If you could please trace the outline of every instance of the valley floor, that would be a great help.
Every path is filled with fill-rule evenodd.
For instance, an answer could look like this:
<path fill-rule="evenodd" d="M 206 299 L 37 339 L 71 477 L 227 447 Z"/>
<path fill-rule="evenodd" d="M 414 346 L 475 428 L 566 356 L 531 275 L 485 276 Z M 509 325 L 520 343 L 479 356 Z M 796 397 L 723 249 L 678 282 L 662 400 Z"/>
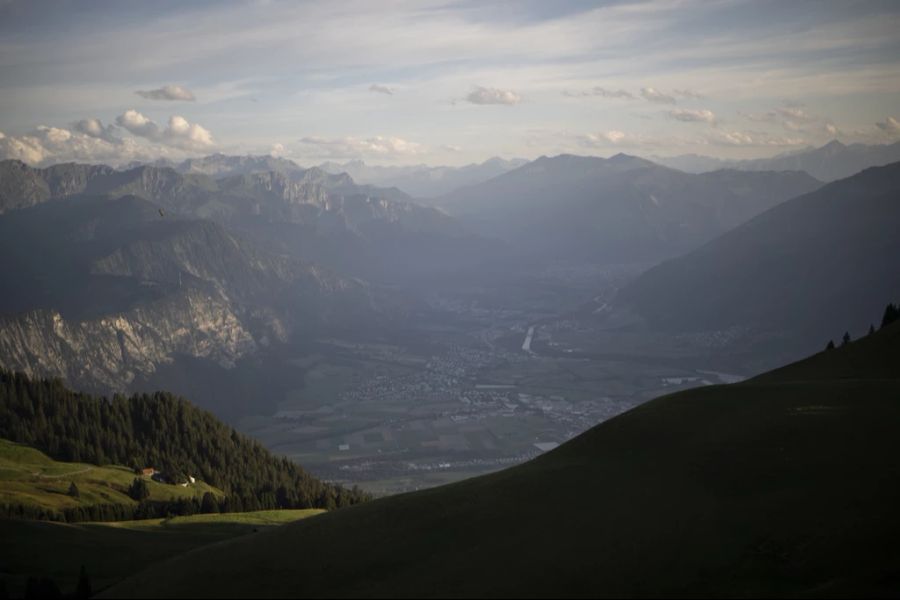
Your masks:
<path fill-rule="evenodd" d="M 718 348 L 730 341 L 727 332 L 682 338 L 643 331 L 630 315 L 616 314 L 608 306 L 620 282 L 633 274 L 633 268 L 594 270 L 590 286 L 573 285 L 564 274 L 550 273 L 527 281 L 511 306 L 509 288 L 465 287 L 432 293 L 431 306 L 443 316 L 419 325 L 416 338 L 375 342 L 324 338 L 288 363 L 303 373 L 303 385 L 287 391 L 273 414 L 241 417 L 237 426 L 277 453 L 285 454 L 326 480 L 355 485 L 379 496 L 431 487 L 521 463 L 561 444 L 593 426 L 657 396 L 679 389 L 737 381 L 736 366 L 715 356 Z"/>

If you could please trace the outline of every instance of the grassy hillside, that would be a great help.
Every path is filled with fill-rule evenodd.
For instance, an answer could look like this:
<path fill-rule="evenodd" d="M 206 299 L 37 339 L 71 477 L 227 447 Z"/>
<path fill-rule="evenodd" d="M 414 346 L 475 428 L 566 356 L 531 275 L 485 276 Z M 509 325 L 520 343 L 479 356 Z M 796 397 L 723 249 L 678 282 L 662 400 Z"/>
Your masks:
<path fill-rule="evenodd" d="M 274 455 L 255 441 L 240 434 L 208 412 L 199 409 L 184 399 L 162 392 L 109 399 L 71 391 L 58 379 L 35 379 L 0 369 L 0 436 L 38 449 L 57 460 L 98 464 L 117 464 L 135 468 L 152 467 L 171 475 L 172 481 L 184 481 L 190 475 L 222 490 L 226 495 L 222 511 L 237 512 L 285 508 L 335 508 L 366 500 L 367 496 L 357 490 L 348 490 L 319 481 L 288 459 Z"/>
<path fill-rule="evenodd" d="M 104 504 L 124 505 L 134 509 L 139 504 L 128 495 L 128 490 L 135 478 L 133 470 L 119 466 L 100 466 L 83 463 L 57 462 L 35 449 L 0 438 L 0 505 L 24 505 L 43 509 L 49 513 L 56 513 L 60 516 L 65 509 Z M 220 499 L 225 496 L 223 492 L 199 480 L 185 487 L 154 482 L 148 477 L 146 481 L 150 494 L 148 500 L 152 502 L 167 502 L 184 498 L 201 499 L 207 491 Z M 68 492 L 72 482 L 78 487 L 78 497 L 71 496 Z"/>
<path fill-rule="evenodd" d="M 900 322 L 867 338 L 742 384 L 699 388 L 663 397 L 600 425 L 550 453 L 522 466 L 449 486 L 383 499 L 184 555 L 135 576 L 107 591 L 110 597 L 461 596 L 854 596 L 895 595 L 900 577 L 900 359 Z"/>
<path fill-rule="evenodd" d="M 70 525 L 36 521 L 0 520 L 0 553 L 1 577 L 5 580 L 12 597 L 21 596 L 27 577 L 48 577 L 54 580 L 64 593 L 74 589 L 81 566 L 85 567 L 95 590 L 102 589 L 136 571 L 192 549 L 238 536 L 256 533 L 267 528 L 322 513 L 317 509 L 198 515 L 170 519 Z"/>

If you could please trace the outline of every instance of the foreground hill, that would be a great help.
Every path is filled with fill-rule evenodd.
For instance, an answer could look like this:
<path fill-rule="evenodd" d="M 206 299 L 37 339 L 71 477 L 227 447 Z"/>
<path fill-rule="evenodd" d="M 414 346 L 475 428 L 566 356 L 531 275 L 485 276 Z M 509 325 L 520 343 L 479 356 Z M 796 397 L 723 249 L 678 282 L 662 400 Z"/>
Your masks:
<path fill-rule="evenodd" d="M 867 329 L 872 318 L 880 313 L 885 298 L 900 297 L 900 270 L 896 265 L 900 250 L 900 162 L 884 167 L 873 168 L 780 205 L 694 251 L 654 267 L 620 292 L 619 301 L 632 307 L 658 327 L 671 330 L 713 330 L 739 326 L 791 335 L 799 339 L 806 351 L 842 334 L 845 328 L 857 335 Z"/>
<path fill-rule="evenodd" d="M 745 383 L 695 389 L 660 398 L 604 423 L 538 459 L 506 471 L 431 490 L 393 497 L 188 554 L 138 575 L 108 590 L 108 597 L 297 597 L 696 596 L 863 596 L 895 594 L 900 568 L 896 540 L 900 534 L 900 368 L 900 322 L 863 339 Z"/>
<path fill-rule="evenodd" d="M 137 566 L 144 568 L 193 549 L 243 535 L 252 535 L 262 530 L 319 514 L 320 509 L 305 509 L 219 514 L 202 514 L 169 518 L 107 523 L 89 523 L 69 524 L 44 521 L 0 520 L 0 562 L 3 566 L 3 581 L 10 598 L 25 597 L 26 583 L 29 579 L 49 579 L 64 594 L 76 589 L 81 568 L 85 569 L 94 592 L 105 588 L 133 573 Z"/>
<path fill-rule="evenodd" d="M 620 154 L 608 159 L 567 155 L 541 158 L 481 184 L 463 188 L 439 199 L 438 204 L 482 235 L 497 237 L 513 244 L 526 255 L 556 258 L 575 258 L 607 263 L 655 260 L 692 249 L 785 200 L 817 188 L 822 184 L 805 173 L 749 173 L 730 171 L 693 175 L 660 166 L 639 158 Z"/>

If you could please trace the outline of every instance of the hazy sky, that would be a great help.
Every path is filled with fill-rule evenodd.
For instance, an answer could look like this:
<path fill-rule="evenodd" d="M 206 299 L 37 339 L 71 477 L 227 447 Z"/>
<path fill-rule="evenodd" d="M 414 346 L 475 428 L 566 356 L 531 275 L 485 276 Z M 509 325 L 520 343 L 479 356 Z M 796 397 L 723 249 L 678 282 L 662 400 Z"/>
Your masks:
<path fill-rule="evenodd" d="M 357 158 L 380 164 L 461 164 L 496 156 L 529 158 L 564 152 L 605 156 L 620 152 L 644 155 L 694 153 L 732 157 L 764 156 L 838 139 L 847 142 L 885 143 L 900 140 L 900 2 L 747 1 L 591 2 L 532 1 L 310 2 L 168 2 L 0 0 L 0 155 L 42 164 L 67 160 L 114 162 L 213 153 L 278 153 L 304 164 Z"/>

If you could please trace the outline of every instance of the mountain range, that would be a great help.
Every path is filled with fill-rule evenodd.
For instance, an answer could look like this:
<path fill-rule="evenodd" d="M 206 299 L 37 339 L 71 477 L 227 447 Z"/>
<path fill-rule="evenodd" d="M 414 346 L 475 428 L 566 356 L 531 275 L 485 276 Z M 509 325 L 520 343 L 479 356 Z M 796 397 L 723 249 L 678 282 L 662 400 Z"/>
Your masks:
<path fill-rule="evenodd" d="M 287 339 L 294 333 L 336 320 L 344 322 L 353 315 L 363 318 L 373 310 L 367 286 L 296 259 L 275 255 L 232 235 L 215 222 L 167 215 L 157 204 L 133 195 L 118 197 L 80 195 L 5 214 L 0 220 L 0 265 L 9 274 L 7 290 L 0 302 L 0 360 L 5 368 L 62 377 L 81 388 L 98 391 L 123 390 L 139 376 L 147 376 L 179 354 L 206 358 L 225 366 L 268 343 Z"/>
<path fill-rule="evenodd" d="M 459 167 L 419 165 L 405 166 L 370 166 L 359 160 L 342 163 L 329 162 L 321 164 L 320 168 L 334 174 L 348 173 L 355 181 L 385 187 L 395 187 L 424 202 L 446 194 L 463 187 L 477 184 L 483 182 L 519 167 L 530 161 L 523 159 L 503 159 L 495 156 L 481 163 L 475 163 Z"/>
<path fill-rule="evenodd" d="M 460 187 L 482 182 L 527 163 L 524 159 L 504 159 L 495 157 L 480 163 L 475 163 L 458 167 L 424 165 L 384 166 L 368 165 L 360 159 L 341 163 L 330 161 L 318 165 L 319 169 L 334 175 L 348 174 L 357 184 L 367 184 L 384 188 L 396 188 L 408 195 L 424 201 L 450 192 Z M 149 163 L 131 163 L 128 168 L 142 166 L 169 167 L 183 174 L 203 174 L 217 179 L 226 176 L 273 172 L 289 175 L 307 170 L 292 160 L 268 155 L 249 155 L 237 156 L 218 153 L 203 157 L 191 158 L 178 162 L 162 159 Z"/>
<path fill-rule="evenodd" d="M 723 169 L 733 169 L 751 171 L 805 171 L 817 179 L 828 182 L 848 177 L 869 167 L 886 165 L 900 160 L 900 142 L 884 145 L 853 144 L 849 145 L 834 140 L 819 148 L 808 148 L 767 158 L 747 160 L 726 160 L 693 154 L 670 157 L 649 157 L 654 162 L 690 173 L 700 173 Z"/>
<path fill-rule="evenodd" d="M 882 298 L 900 297 L 900 271 L 896 264 L 900 251 L 900 162 L 883 167 L 874 167 L 778 205 L 690 253 L 653 267 L 619 292 L 618 301 L 631 306 L 658 328 L 673 330 L 718 330 L 736 326 L 798 337 L 806 351 L 826 342 L 825 331 L 838 338 L 843 332 L 832 329 L 836 322 L 858 335 L 880 316 Z"/>
<path fill-rule="evenodd" d="M 143 165 L 120 171 L 101 165 L 64 164 L 38 170 L 17 161 L 0 161 L 0 265 L 8 275 L 8 291 L 0 300 L 0 366 L 34 374 L 60 376 L 84 389 L 100 392 L 127 389 L 186 357 L 228 368 L 269 348 L 329 328 L 368 330 L 393 324 L 421 303 L 416 281 L 497 281 L 509 272 L 531 273 L 559 259 L 574 264 L 654 263 L 692 252 L 706 261 L 687 256 L 654 269 L 620 294 L 620 302 L 660 329 L 718 329 L 747 318 L 767 330 L 792 326 L 802 331 L 806 346 L 843 310 L 866 315 L 895 287 L 891 276 L 875 280 L 895 242 L 890 168 L 880 178 L 870 173 L 822 188 L 820 197 L 843 197 L 794 213 L 823 184 L 802 171 L 756 172 L 728 170 L 691 175 L 624 154 L 607 159 L 566 155 L 545 157 L 438 198 L 439 207 L 421 206 L 400 190 L 356 184 L 348 174 L 331 174 L 319 168 L 302 169 L 269 157 L 210 157 L 192 164 L 195 172 L 181 173 L 172 167 Z M 832 256 L 833 275 L 769 254 L 786 244 L 789 259 Z M 821 272 L 805 297 L 793 297 L 788 279 L 801 271 L 807 279 Z M 816 322 L 797 316 L 817 295 L 832 307 Z M 848 241 L 825 248 L 812 233 L 801 239 L 798 232 L 813 224 L 828 225 L 818 236 Z M 829 289 L 853 290 L 868 286 L 858 301 L 837 298 Z M 882 190 L 879 195 L 855 201 L 853 191 L 859 185 Z M 761 314 L 783 304 L 784 317 L 766 320 Z M 772 215 L 790 215 L 782 225 L 761 227 Z M 870 209 L 853 215 L 853 202 L 874 202 Z M 726 305 L 710 305 L 716 293 L 732 299 Z M 715 292 L 715 285 L 730 281 L 731 293 Z M 687 276 L 672 265 L 696 263 Z M 781 289 L 778 305 L 762 297 Z M 854 270 L 844 250 L 864 265 Z M 194 376 L 178 370 L 178 381 Z M 749 240 L 729 249 L 735 239 Z M 155 385 L 174 385 L 165 378 Z"/>
<path fill-rule="evenodd" d="M 543 258 L 567 256 L 601 263 L 652 260 L 672 256 L 696 247 L 740 223 L 789 198 L 816 189 L 821 183 L 803 172 L 751 173 L 731 170 L 697 175 L 680 172 L 637 157 L 620 154 L 608 159 L 567 155 L 544 157 L 483 183 L 460 189 L 437 200 L 439 206 L 481 235 L 499 237 L 526 254 Z"/>

